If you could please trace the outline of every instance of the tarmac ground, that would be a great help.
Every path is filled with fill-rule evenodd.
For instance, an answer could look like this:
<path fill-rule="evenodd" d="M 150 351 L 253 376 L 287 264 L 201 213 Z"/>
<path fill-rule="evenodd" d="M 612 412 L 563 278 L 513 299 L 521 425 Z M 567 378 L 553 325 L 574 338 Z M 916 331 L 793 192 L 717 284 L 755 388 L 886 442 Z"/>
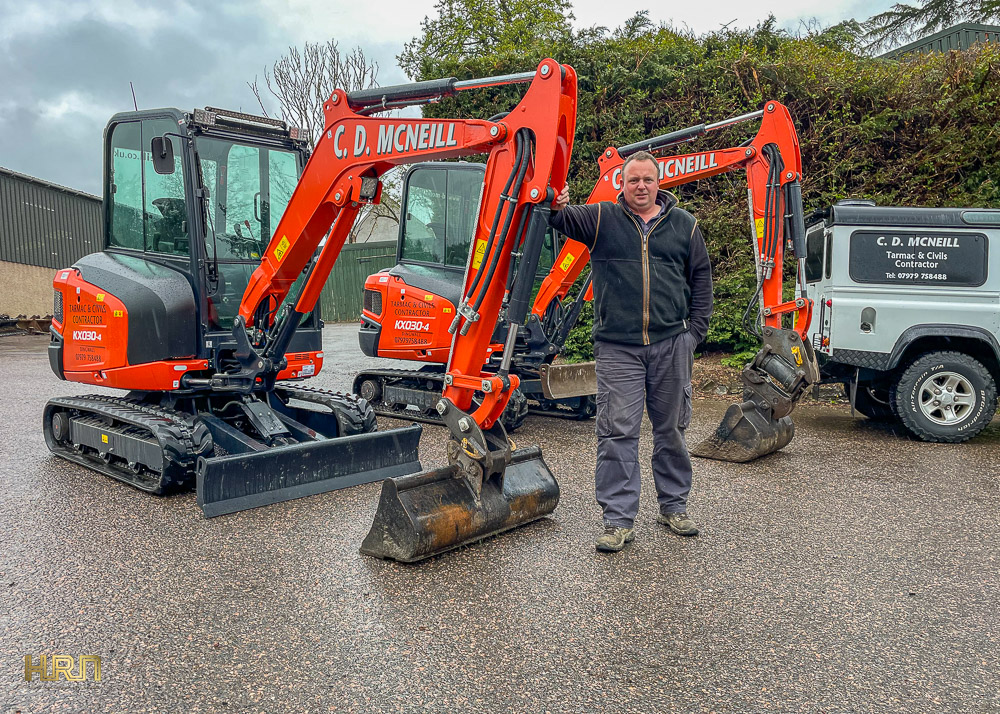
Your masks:
<path fill-rule="evenodd" d="M 592 543 L 602 528 L 592 482 L 596 447 L 592 423 L 531 416 L 516 437 L 520 445 L 538 444 L 561 487 L 561 503 L 549 518 L 411 567 L 370 559 L 357 553 L 378 502 L 376 483 L 208 520 L 203 517 L 192 493 L 157 498 L 50 455 L 41 434 L 41 413 L 47 398 L 102 390 L 58 380 L 49 369 L 45 336 L 0 338 L 4 374 L 0 408 L 0 712 L 334 712 L 338 711 L 683 712 L 1000 712 L 1000 517 L 998 507 L 999 422 L 965 445 L 928 444 L 908 439 L 896 428 L 853 417 L 844 407 L 804 406 L 795 411 L 796 436 L 783 451 L 746 465 L 697 460 L 689 510 L 703 530 L 699 538 L 677 538 L 655 523 L 649 424 L 644 422 L 640 451 L 645 480 L 635 542 L 617 556 L 596 553 Z M 347 390 L 356 371 L 371 363 L 357 348 L 356 325 L 330 325 L 325 331 L 326 367 L 311 385 Z M 23 661 L 28 654 L 97 655 L 103 664 L 101 682 L 25 682 Z M 694 443 L 715 430 L 726 402 L 697 401 L 687 441 Z M 445 428 L 425 425 L 419 453 L 425 468 L 444 464 Z M 402 424 L 380 419 L 382 429 Z"/>

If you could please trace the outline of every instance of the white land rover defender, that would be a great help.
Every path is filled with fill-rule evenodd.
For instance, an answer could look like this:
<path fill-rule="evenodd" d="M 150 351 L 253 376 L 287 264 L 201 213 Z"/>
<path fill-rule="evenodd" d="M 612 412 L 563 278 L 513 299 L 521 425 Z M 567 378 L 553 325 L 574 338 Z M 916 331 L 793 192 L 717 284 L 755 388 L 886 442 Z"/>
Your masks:
<path fill-rule="evenodd" d="M 825 382 L 842 382 L 855 410 L 873 419 L 898 418 L 914 435 L 926 441 L 962 442 L 978 434 L 991 420 L 997 407 L 997 385 L 1000 369 L 1000 210 L 880 207 L 869 201 L 840 201 L 807 228 L 805 274 L 808 295 L 815 301 L 810 331 Z"/>

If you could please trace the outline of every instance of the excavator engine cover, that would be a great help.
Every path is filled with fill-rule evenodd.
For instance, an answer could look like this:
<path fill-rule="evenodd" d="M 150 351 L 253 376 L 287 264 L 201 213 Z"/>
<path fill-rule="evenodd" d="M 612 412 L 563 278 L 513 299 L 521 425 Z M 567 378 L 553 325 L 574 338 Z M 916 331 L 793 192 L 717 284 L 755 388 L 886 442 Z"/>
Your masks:
<path fill-rule="evenodd" d="M 510 462 L 500 475 L 484 480 L 480 492 L 476 494 L 459 463 L 384 481 L 379 504 L 372 526 L 360 549 L 361 554 L 408 563 L 416 562 L 461 546 L 473 543 L 543 517 L 555 509 L 559 500 L 559 486 L 543 459 L 540 448 L 530 447 L 512 452 Z"/>
<path fill-rule="evenodd" d="M 744 402 L 729 406 L 716 432 L 689 451 L 693 456 L 733 462 L 746 462 L 779 450 L 790 442 L 794 434 L 794 427 L 790 415 L 806 387 L 819 381 L 819 369 L 812 346 L 793 330 L 766 327 L 763 334 L 763 347 L 740 374 L 744 384 Z"/>

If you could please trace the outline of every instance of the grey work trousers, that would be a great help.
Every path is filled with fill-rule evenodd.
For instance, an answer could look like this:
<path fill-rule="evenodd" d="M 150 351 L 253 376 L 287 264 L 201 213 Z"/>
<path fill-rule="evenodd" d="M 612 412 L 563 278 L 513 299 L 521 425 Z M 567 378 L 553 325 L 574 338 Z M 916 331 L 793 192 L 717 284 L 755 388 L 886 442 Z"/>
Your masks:
<path fill-rule="evenodd" d="M 595 341 L 595 355 L 598 388 L 596 430 L 597 437 L 596 494 L 606 525 L 631 528 L 638 511 L 641 482 L 638 458 L 638 441 L 644 401 L 653 429 L 652 471 L 661 513 L 683 512 L 692 481 L 692 469 L 684 435 L 691 418 L 691 382 L 693 353 L 698 341 L 688 331 L 649 345 L 633 345 Z"/>

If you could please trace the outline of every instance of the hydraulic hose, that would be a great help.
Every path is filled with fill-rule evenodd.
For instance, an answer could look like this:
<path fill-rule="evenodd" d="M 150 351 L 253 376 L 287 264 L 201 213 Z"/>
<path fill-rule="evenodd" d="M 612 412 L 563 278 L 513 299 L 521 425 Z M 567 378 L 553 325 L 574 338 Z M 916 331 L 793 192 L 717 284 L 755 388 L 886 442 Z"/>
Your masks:
<path fill-rule="evenodd" d="M 515 161 L 501 194 L 501 200 L 497 207 L 486 246 L 484 252 L 484 256 L 492 255 L 498 227 L 502 213 L 508 198 L 508 193 L 522 163 L 524 148 L 518 133 L 515 137 Z M 467 292 L 463 297 L 462 302 L 467 304 L 476 291 L 481 281 L 483 272 L 481 269 L 475 277 Z"/>
<path fill-rule="evenodd" d="M 509 204 L 501 230 L 496 235 L 501 238 L 494 247 L 484 281 L 480 283 L 482 287 L 476 295 L 473 311 L 478 312 L 487 292 L 488 287 L 492 281 L 502 252 L 510 236 L 510 228 L 516 208 L 516 198 L 520 191 L 529 163 L 527 154 L 523 154 L 516 178 L 512 187 L 512 194 L 505 199 Z M 518 131 L 518 143 L 526 142 L 525 129 Z M 482 271 L 477 275 L 477 279 L 482 275 Z"/>

